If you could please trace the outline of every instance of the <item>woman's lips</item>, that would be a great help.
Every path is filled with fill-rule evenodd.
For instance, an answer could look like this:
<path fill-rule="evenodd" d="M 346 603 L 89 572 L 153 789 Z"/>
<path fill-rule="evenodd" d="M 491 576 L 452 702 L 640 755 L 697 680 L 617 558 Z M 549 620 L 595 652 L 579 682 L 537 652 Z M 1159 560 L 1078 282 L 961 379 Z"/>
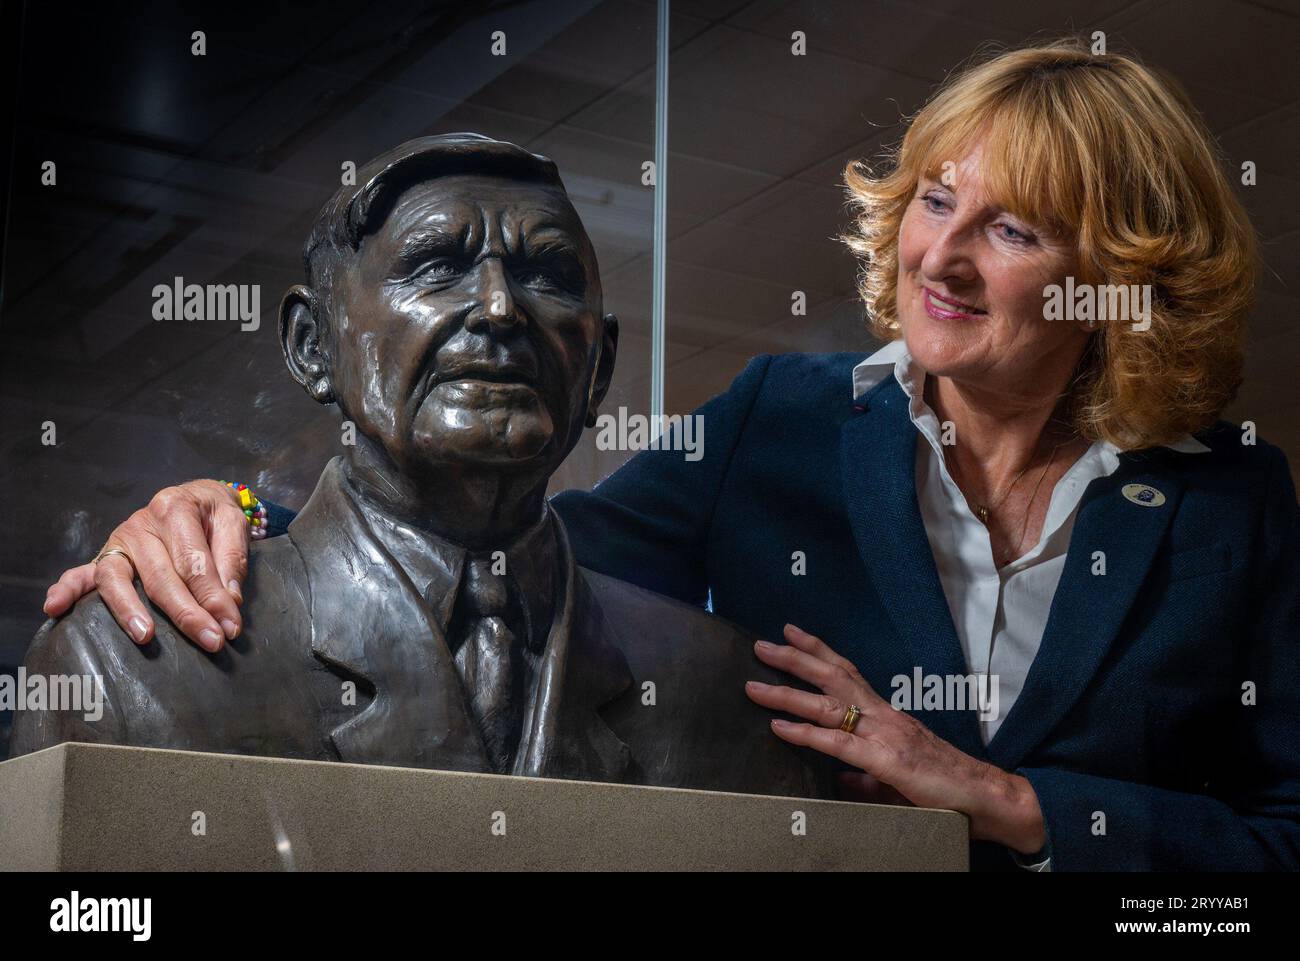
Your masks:
<path fill-rule="evenodd" d="M 959 302 L 947 300 L 941 297 L 928 288 L 923 288 L 925 306 L 928 314 L 936 319 L 947 320 L 973 319 L 987 314 L 987 311 Z"/>

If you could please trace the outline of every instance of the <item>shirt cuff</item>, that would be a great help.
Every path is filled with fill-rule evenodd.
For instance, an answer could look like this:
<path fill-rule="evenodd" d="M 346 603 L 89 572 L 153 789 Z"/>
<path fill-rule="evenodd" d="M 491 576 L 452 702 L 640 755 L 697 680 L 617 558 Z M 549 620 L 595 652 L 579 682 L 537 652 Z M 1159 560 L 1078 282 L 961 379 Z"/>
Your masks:
<path fill-rule="evenodd" d="M 1035 862 L 1031 862 L 1030 858 L 1019 855 L 1017 852 L 1012 852 L 1013 859 L 1018 866 L 1025 870 L 1038 873 L 1051 873 L 1051 860 L 1050 856 L 1042 859 Z M 1041 852 L 1040 853 L 1030 857 L 1041 857 Z"/>
<path fill-rule="evenodd" d="M 1051 835 L 1048 831 L 1043 846 L 1040 850 L 1027 855 L 1023 855 L 1011 848 L 1007 849 L 1016 865 L 1025 870 L 1037 873 L 1051 873 Z M 1016 770 L 1017 775 L 1025 776 L 1021 770 Z M 1045 831 L 1046 829 L 1046 814 L 1044 813 Z"/>
<path fill-rule="evenodd" d="M 1043 847 L 1039 850 L 1030 854 L 1023 855 L 1011 848 L 1007 849 L 1016 865 L 1025 870 L 1033 872 L 1051 872 L 1051 842 L 1049 837 L 1045 842 Z"/>

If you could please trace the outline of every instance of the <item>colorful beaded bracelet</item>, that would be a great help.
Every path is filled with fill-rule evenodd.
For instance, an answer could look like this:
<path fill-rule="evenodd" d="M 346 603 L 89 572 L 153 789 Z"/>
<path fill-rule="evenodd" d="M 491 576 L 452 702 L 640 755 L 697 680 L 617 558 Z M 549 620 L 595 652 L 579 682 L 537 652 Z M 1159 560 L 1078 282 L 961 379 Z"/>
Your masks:
<path fill-rule="evenodd" d="M 261 539 L 267 537 L 267 512 L 265 507 L 248 487 L 244 483 L 237 484 L 225 481 L 220 481 L 233 491 L 249 524 L 250 536 L 254 539 Z"/>

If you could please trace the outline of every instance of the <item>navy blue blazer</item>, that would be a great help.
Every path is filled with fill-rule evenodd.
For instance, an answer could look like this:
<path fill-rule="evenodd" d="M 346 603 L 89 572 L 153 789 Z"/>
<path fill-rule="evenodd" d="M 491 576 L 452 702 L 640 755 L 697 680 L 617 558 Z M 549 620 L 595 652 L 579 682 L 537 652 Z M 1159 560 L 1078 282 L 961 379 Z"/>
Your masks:
<path fill-rule="evenodd" d="M 1020 696 L 986 748 L 973 711 L 913 711 L 931 730 L 970 755 L 1029 778 L 1045 815 L 1053 870 L 1227 870 L 1300 867 L 1300 514 L 1286 459 L 1272 444 L 1243 445 L 1238 427 L 1222 423 L 1199 436 L 1213 453 L 1183 454 L 1164 448 L 1122 454 L 1115 473 L 1092 481 L 1082 498 L 1064 567 L 1040 647 Z M 908 415 L 906 395 L 891 375 L 860 398 L 851 398 L 851 371 L 864 354 L 785 355 L 754 358 L 728 391 L 703 405 L 704 457 L 694 463 L 672 450 L 643 451 L 590 492 L 566 491 L 553 497 L 581 565 L 712 610 L 776 642 L 789 621 L 827 640 L 887 700 L 895 674 L 968 674 L 919 511 L 914 477 L 917 432 Z M 975 841 L 971 867 L 1016 870 L 1006 848 Z M 1135 505 L 1120 493 L 1130 483 L 1150 485 L 1166 495 L 1160 507 Z M 1092 574 L 1096 551 L 1105 552 L 1105 575 Z M 806 574 L 792 573 L 796 550 L 806 557 Z"/>

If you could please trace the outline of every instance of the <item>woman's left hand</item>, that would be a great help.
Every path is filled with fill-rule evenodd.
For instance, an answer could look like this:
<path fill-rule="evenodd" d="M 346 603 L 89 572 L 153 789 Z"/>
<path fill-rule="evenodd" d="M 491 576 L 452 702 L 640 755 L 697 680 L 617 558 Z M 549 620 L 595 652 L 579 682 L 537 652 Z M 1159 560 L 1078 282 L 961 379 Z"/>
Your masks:
<path fill-rule="evenodd" d="M 995 841 L 1026 855 L 1042 849 L 1047 837 L 1039 803 L 1029 780 L 967 755 L 939 737 L 912 716 L 894 708 L 872 690 L 851 662 L 832 651 L 823 641 L 792 625 L 785 625 L 786 646 L 760 641 L 755 644 L 756 655 L 766 664 L 815 685 L 823 694 L 753 682 L 746 684 L 747 695 L 762 706 L 805 718 L 813 723 L 772 720 L 773 731 L 784 740 L 831 755 L 866 772 L 861 781 L 872 786 L 877 794 L 884 784 L 915 805 L 961 811 L 970 817 L 972 838 Z M 840 729 L 850 705 L 856 705 L 862 713 L 852 733 Z"/>

